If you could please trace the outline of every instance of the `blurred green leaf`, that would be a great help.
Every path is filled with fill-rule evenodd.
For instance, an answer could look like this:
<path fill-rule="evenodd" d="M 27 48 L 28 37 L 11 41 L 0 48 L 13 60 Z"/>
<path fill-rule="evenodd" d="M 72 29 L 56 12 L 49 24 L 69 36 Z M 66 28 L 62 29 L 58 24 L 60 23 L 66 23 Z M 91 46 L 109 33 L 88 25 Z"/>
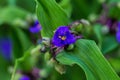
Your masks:
<path fill-rule="evenodd" d="M 108 15 L 110 15 L 108 16 L 114 19 L 120 20 L 120 7 L 116 6 L 112 6 L 114 7 L 111 7 Z"/>
<path fill-rule="evenodd" d="M 113 67 L 115 70 L 115 71 L 119 73 L 120 71 L 120 63 L 119 65 L 120 61 L 120 58 L 112 58 L 108 59 L 110 63 Z"/>
<path fill-rule="evenodd" d="M 111 4 L 120 2 L 119 0 L 107 0 L 109 4 Z"/>
<path fill-rule="evenodd" d="M 41 33 L 42 31 L 42 36 L 51 37 L 52 37 L 52 36 L 54 32 L 53 32 L 58 26 L 67 25 L 69 21 L 67 14 L 68 13 L 65 13 L 64 9 L 59 6 L 55 1 L 56 0 L 36 0 L 37 5 L 36 12 L 37 10 L 37 15 L 41 25 L 42 25 L 42 29 Z"/>
<path fill-rule="evenodd" d="M 59 3 L 60 6 L 62 7 L 69 17 L 71 17 L 72 8 L 71 1 L 69 0 L 61 0 Z"/>
<path fill-rule="evenodd" d="M 35 0 L 16 0 L 16 5 L 26 10 L 27 11 L 34 13 L 35 13 Z M 24 3 L 24 4 L 23 5 L 23 3 Z"/>
<path fill-rule="evenodd" d="M 119 44 L 117 42 L 115 38 L 115 36 L 106 36 L 103 40 L 102 45 L 101 49 L 102 47 L 101 51 L 104 53 L 102 54 L 105 54 L 113 50 L 118 47 Z"/>
<path fill-rule="evenodd" d="M 32 44 L 29 38 L 25 33 L 26 32 L 24 32 L 20 29 L 17 27 L 12 27 L 11 38 L 12 36 L 13 41 L 13 45 L 14 53 L 13 51 L 14 54 L 13 55 L 14 59 L 18 58 L 22 56 L 24 52 L 25 51 L 30 48 L 30 47 Z"/>
<path fill-rule="evenodd" d="M 76 42 L 75 47 L 73 51 L 69 51 L 69 52 L 64 51 L 58 54 L 56 58 L 59 62 L 65 65 L 71 65 L 76 64 L 80 66 L 84 71 L 86 75 L 87 80 L 120 80 L 120 79 L 107 61 L 103 56 L 96 44 L 92 41 L 86 40 L 80 39 L 82 40 L 79 40 Z"/>
<path fill-rule="evenodd" d="M 9 7 L 2 8 L 2 9 L 0 13 L 0 24 L 6 23 L 10 24 L 14 24 L 14 22 L 15 20 L 20 18 L 21 19 L 25 19 L 27 14 L 29 13 L 24 10 L 18 7 L 7 6 Z"/>
<path fill-rule="evenodd" d="M 75 65 L 73 66 L 67 66 L 67 69 L 65 74 L 62 74 L 62 75 L 57 72 L 55 71 L 57 70 L 53 70 L 51 74 L 52 74 L 50 78 L 46 79 L 49 80 L 86 80 L 86 77 L 84 72 L 79 66 Z"/>
<path fill-rule="evenodd" d="M 0 7 L 6 6 L 7 4 L 7 0 L 0 0 Z"/>
<path fill-rule="evenodd" d="M 16 4 L 16 0 L 7 0 L 8 2 L 9 7 L 10 6 L 14 6 L 14 8 Z"/>
<path fill-rule="evenodd" d="M 98 24 L 94 25 L 94 32 L 99 42 L 103 41 L 102 40 L 102 25 Z"/>
<path fill-rule="evenodd" d="M 0 79 L 9 80 L 11 75 L 10 74 L 9 70 L 10 64 L 10 62 L 4 59 L 1 55 L 0 53 L 0 65 L 1 63 L 0 68 Z"/>
<path fill-rule="evenodd" d="M 22 30 L 18 28 L 14 28 L 20 42 L 24 51 L 28 49 L 30 47 L 31 43 L 30 39 L 28 37 Z"/>
<path fill-rule="evenodd" d="M 72 13 L 73 11 L 72 15 L 72 19 L 77 20 L 75 19 L 88 18 L 89 15 L 94 13 L 94 14 L 99 12 L 101 5 L 101 3 L 97 0 L 71 0 L 71 2 L 73 6 L 73 10 Z"/>
<path fill-rule="evenodd" d="M 103 38 L 102 32 L 102 28 L 103 26 L 99 24 L 95 24 L 93 27 L 94 33 L 98 42 L 99 49 L 100 47 L 101 49 L 102 41 L 102 36 Z"/>
<path fill-rule="evenodd" d="M 36 62 L 38 58 L 37 58 L 40 54 L 39 49 L 40 51 L 41 46 L 39 44 L 38 46 L 34 48 L 34 46 L 33 46 L 26 51 L 25 51 L 24 55 L 20 58 L 16 59 L 14 67 L 14 69 L 13 73 L 11 77 L 11 80 L 14 80 L 17 69 L 20 69 L 24 72 L 28 72 L 32 70 L 32 69 L 36 64 Z"/>

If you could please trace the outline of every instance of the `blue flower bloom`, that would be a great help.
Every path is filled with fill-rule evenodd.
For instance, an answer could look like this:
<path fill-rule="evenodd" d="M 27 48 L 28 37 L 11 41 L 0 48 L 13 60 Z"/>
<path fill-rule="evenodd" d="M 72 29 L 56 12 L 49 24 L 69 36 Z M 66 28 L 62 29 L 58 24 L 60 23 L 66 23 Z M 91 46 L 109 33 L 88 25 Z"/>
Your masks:
<path fill-rule="evenodd" d="M 2 53 L 2 56 L 7 59 L 10 60 L 11 59 L 12 49 L 12 42 L 10 38 L 8 37 L 2 37 L 4 38 L 0 38 L 0 53 Z"/>
<path fill-rule="evenodd" d="M 53 37 L 52 42 L 55 46 L 59 47 L 63 47 L 63 46 L 75 43 L 76 39 L 72 33 L 70 32 L 69 27 L 65 26 L 60 26 L 56 31 Z"/>
<path fill-rule="evenodd" d="M 25 75 L 24 75 L 18 80 L 30 80 L 30 77 L 29 77 Z"/>
<path fill-rule="evenodd" d="M 118 28 L 116 34 L 116 38 L 119 43 L 120 43 L 120 20 L 118 23 Z"/>
<path fill-rule="evenodd" d="M 40 31 L 42 28 L 38 21 L 39 20 L 36 20 L 33 25 L 33 26 L 30 27 L 29 30 L 31 33 L 36 33 L 40 32 Z"/>

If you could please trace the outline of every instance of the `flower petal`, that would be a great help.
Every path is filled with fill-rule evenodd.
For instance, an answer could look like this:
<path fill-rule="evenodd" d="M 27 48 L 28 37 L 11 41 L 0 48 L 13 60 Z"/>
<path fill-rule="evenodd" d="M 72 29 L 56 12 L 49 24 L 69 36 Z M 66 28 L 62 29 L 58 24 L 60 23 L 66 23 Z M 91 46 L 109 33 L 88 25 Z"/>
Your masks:
<path fill-rule="evenodd" d="M 118 22 L 118 29 L 116 33 L 116 38 L 119 43 L 120 43 L 120 22 Z"/>
<path fill-rule="evenodd" d="M 33 25 L 33 26 L 30 27 L 29 30 L 31 33 L 36 33 L 40 32 L 40 31 L 42 28 L 38 21 L 39 20 L 36 20 Z"/>
<path fill-rule="evenodd" d="M 4 38 L 0 38 L 0 53 L 2 53 L 3 57 L 4 57 L 9 60 L 11 59 L 12 49 L 12 42 L 10 38 L 8 37 L 2 37 Z"/>
<path fill-rule="evenodd" d="M 56 46 L 60 47 L 74 43 L 76 40 L 74 36 L 72 36 L 74 35 L 70 33 L 69 27 L 65 26 L 62 26 L 58 27 L 58 29 L 56 31 L 52 40 L 52 43 Z M 60 39 L 60 37 L 61 37 L 61 38 Z"/>
<path fill-rule="evenodd" d="M 19 80 L 29 80 L 31 79 L 27 76 L 26 75 L 22 76 Z"/>

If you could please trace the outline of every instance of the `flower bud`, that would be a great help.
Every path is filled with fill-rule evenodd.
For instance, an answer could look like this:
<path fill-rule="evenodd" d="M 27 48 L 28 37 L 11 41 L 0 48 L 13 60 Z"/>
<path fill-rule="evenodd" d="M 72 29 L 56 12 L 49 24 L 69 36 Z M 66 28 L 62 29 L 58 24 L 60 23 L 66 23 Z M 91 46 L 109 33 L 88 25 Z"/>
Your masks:
<path fill-rule="evenodd" d="M 72 50 L 74 48 L 74 44 L 72 44 L 68 46 L 67 49 L 68 50 Z"/>
<path fill-rule="evenodd" d="M 92 22 L 96 21 L 97 17 L 97 15 L 93 13 L 89 15 L 88 18 L 91 22 Z"/>
<path fill-rule="evenodd" d="M 33 49 L 32 48 L 31 55 L 33 55 L 38 54 L 41 48 L 41 45 L 38 45 L 38 46 Z"/>
<path fill-rule="evenodd" d="M 89 26 L 90 25 L 89 21 L 85 20 L 86 19 L 82 19 L 80 20 L 83 25 L 88 25 Z"/>
<path fill-rule="evenodd" d="M 50 46 L 50 39 L 47 37 L 43 37 L 42 42 L 44 44 L 48 46 Z"/>
<path fill-rule="evenodd" d="M 57 70 L 60 74 L 64 74 L 66 71 L 66 67 L 65 66 L 60 64 L 56 64 L 55 66 L 56 72 Z"/>
<path fill-rule="evenodd" d="M 109 28 L 107 26 L 103 26 L 102 29 L 102 33 L 105 34 L 109 33 Z"/>
<path fill-rule="evenodd" d="M 45 69 L 41 69 L 43 70 L 40 70 L 39 74 L 42 78 L 46 78 L 48 75 L 47 70 Z"/>
<path fill-rule="evenodd" d="M 81 32 L 83 27 L 83 23 L 82 25 L 81 23 L 77 25 L 74 30 L 78 32 Z"/>
<path fill-rule="evenodd" d="M 50 60 L 51 56 L 52 55 L 48 52 L 46 52 L 44 56 L 45 61 L 46 61 Z"/>

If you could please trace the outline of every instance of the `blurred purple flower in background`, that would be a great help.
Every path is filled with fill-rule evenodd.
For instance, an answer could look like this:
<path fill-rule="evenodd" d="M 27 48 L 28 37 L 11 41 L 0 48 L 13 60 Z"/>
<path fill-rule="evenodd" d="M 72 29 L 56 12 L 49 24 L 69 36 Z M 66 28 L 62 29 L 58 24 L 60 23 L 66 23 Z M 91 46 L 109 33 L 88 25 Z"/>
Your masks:
<path fill-rule="evenodd" d="M 11 59 L 12 49 L 12 42 L 11 38 L 7 37 L 4 37 L 0 38 L 0 52 L 5 59 L 10 60 Z"/>
<path fill-rule="evenodd" d="M 68 45 L 74 43 L 75 43 L 76 39 L 74 35 L 70 32 L 69 27 L 65 26 L 62 26 L 58 27 L 58 29 L 56 31 L 52 40 L 52 42 L 55 46 L 60 47 L 64 47 L 62 46 Z"/>
<path fill-rule="evenodd" d="M 114 19 L 108 19 L 106 23 L 106 24 L 108 28 L 110 33 L 115 33 L 116 31 L 116 29 L 118 25 L 117 26 L 118 22 L 118 21 Z"/>
<path fill-rule="evenodd" d="M 118 23 L 118 28 L 116 32 L 116 38 L 119 43 L 120 43 L 120 20 Z"/>
<path fill-rule="evenodd" d="M 32 33 L 39 33 L 42 28 L 38 21 L 39 20 L 36 20 L 33 25 L 29 28 L 29 31 Z"/>
<path fill-rule="evenodd" d="M 22 76 L 22 78 L 21 76 L 19 80 L 30 80 L 30 77 L 29 77 L 25 75 Z"/>

